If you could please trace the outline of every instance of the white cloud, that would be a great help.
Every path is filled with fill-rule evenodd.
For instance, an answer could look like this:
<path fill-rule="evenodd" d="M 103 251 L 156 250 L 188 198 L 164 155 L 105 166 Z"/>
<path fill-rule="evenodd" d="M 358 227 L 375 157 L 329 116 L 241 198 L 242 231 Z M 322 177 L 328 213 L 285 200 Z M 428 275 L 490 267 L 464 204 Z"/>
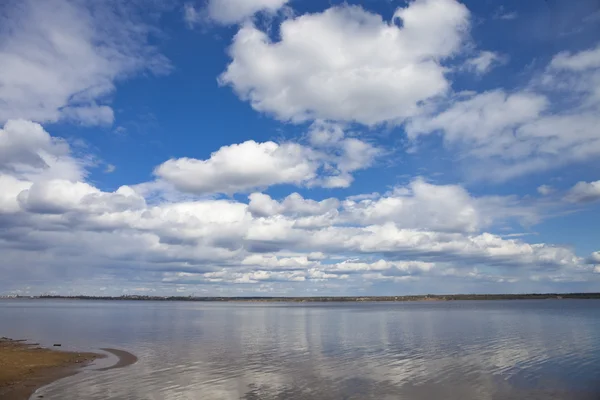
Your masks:
<path fill-rule="evenodd" d="M 311 143 L 318 145 L 314 147 L 289 142 L 280 144 L 271 141 L 260 143 L 251 140 L 242 143 L 223 147 L 211 154 L 210 159 L 202 160 L 188 158 L 172 159 L 158 166 L 155 171 L 156 176 L 174 185 L 178 190 L 201 195 L 213 193 L 222 193 L 231 194 L 281 184 L 290 184 L 301 186 L 348 187 L 353 179 L 351 173 L 370 166 L 374 159 L 380 154 L 381 150 L 368 143 L 356 138 L 346 137 L 341 127 L 320 123 L 311 128 L 311 137 L 316 133 L 326 135 L 333 129 L 342 136 L 329 137 L 326 142 L 316 143 L 311 139 Z"/>
<path fill-rule="evenodd" d="M 250 19 L 258 13 L 274 14 L 287 4 L 289 0 L 209 0 L 205 8 L 199 8 L 190 3 L 185 3 L 183 11 L 183 19 L 190 28 L 203 21 L 213 21 L 219 24 L 226 25 L 231 25 L 241 23 Z"/>
<path fill-rule="evenodd" d="M 0 160 L 2 168 L 15 168 L 19 165 L 28 166 L 34 168 L 45 168 L 47 165 L 43 158 L 39 153 L 41 151 L 56 156 L 68 153 L 68 146 L 59 140 L 53 140 L 43 129 L 41 125 L 22 120 L 8 121 L 0 132 Z"/>
<path fill-rule="evenodd" d="M 184 19 L 188 26 L 192 27 L 204 20 L 211 20 L 220 24 L 227 25 L 237 24 L 249 19 L 258 13 L 274 14 L 283 7 L 290 0 L 208 0 L 206 8 L 200 9 L 196 8 L 193 4 L 187 2 L 184 6 Z"/>
<path fill-rule="evenodd" d="M 600 99 L 597 48 L 577 53 L 559 53 L 527 89 L 458 95 L 434 115 L 423 115 L 451 93 L 447 64 L 461 52 L 468 38 L 470 12 L 455 0 L 416 0 L 397 10 L 390 22 L 361 8 L 347 5 L 284 20 L 276 40 L 250 22 L 256 12 L 274 13 L 286 4 L 286 0 L 210 0 L 205 11 L 185 5 L 187 23 L 195 23 L 205 16 L 223 24 L 243 23 L 230 48 L 231 63 L 219 79 L 255 108 L 284 120 L 313 122 L 300 142 L 245 142 L 222 147 L 205 159 L 180 158 L 166 161 L 154 170 L 157 180 L 106 192 L 87 180 L 85 156 L 78 157 L 66 141 L 50 135 L 38 122 L 67 121 L 91 125 L 112 123 L 115 115 L 108 101 L 116 82 L 140 71 L 165 72 L 170 64 L 147 42 L 150 28 L 131 19 L 133 9 L 124 4 L 53 0 L 38 4 L 29 1 L 0 17 L 0 120 L 7 120 L 0 132 L 0 265 L 0 292 L 34 282 L 42 292 L 60 285 L 103 279 L 112 285 L 101 285 L 99 291 L 186 291 L 189 286 L 226 292 L 239 283 L 252 292 L 279 289 L 287 292 L 309 288 L 364 288 L 383 282 L 399 283 L 430 279 L 441 285 L 450 280 L 522 283 L 536 289 L 548 282 L 597 280 L 598 253 L 582 258 L 566 247 L 526 242 L 509 233 L 518 223 L 535 224 L 542 213 L 531 201 L 509 196 L 475 196 L 460 185 L 436 184 L 417 178 L 384 194 L 355 194 L 344 199 L 311 197 L 297 193 L 281 196 L 253 191 L 284 184 L 306 187 L 345 188 L 351 184 L 357 171 L 371 166 L 385 152 L 354 131 L 352 121 L 368 125 L 405 123 L 411 141 L 433 132 L 443 132 L 445 145 L 463 150 L 467 160 L 491 160 L 505 167 L 498 173 L 506 177 L 600 154 L 597 132 Z M 597 182 L 580 182 L 565 196 L 569 201 L 582 202 L 600 198 Z M 482 52 L 467 63 L 480 74 L 502 61 L 496 53 Z M 573 108 L 557 113 L 556 94 L 565 94 Z M 217 195 L 249 192 L 248 203 Z M 548 194 L 551 188 L 541 185 L 539 193 Z"/>
<path fill-rule="evenodd" d="M 343 273 L 354 273 L 359 272 L 363 273 L 374 272 L 384 272 L 384 276 L 400 276 L 414 274 L 419 274 L 423 272 L 428 272 L 435 268 L 435 264 L 433 263 L 419 261 L 397 262 L 381 259 L 377 261 L 370 263 L 353 260 L 347 260 L 339 263 L 323 266 L 328 272 Z"/>
<path fill-rule="evenodd" d="M 211 272 L 203 274 L 203 278 L 208 280 L 210 282 L 244 283 L 257 283 L 263 281 L 290 281 L 301 282 L 305 281 L 305 274 L 301 272 L 272 272 L 259 270 L 245 273 L 222 270 L 217 272 Z"/>
<path fill-rule="evenodd" d="M 286 4 L 289 0 L 209 0 L 207 9 L 209 14 L 212 19 L 220 23 L 227 24 L 231 24 L 240 22 L 252 16 L 258 12 L 274 13 Z"/>
<path fill-rule="evenodd" d="M 18 179 L 12 176 L 3 174 L 0 173 L 0 186 L 2 189 L 0 192 L 0 212 L 16 212 L 20 210 L 20 204 L 18 200 L 18 195 L 25 190 L 29 189 L 32 183 L 28 181 Z"/>
<path fill-rule="evenodd" d="M 534 286 L 546 282 L 591 280 L 594 273 L 593 255 L 586 260 L 565 247 L 527 243 L 515 238 L 508 239 L 485 231 L 492 226 L 516 219 L 535 217 L 535 210 L 521 205 L 517 198 L 474 196 L 458 185 L 435 185 L 418 179 L 385 195 L 367 195 L 341 201 L 334 198 L 313 200 L 294 193 L 279 200 L 262 193 L 251 193 L 248 204 L 232 200 L 198 199 L 172 199 L 149 204 L 133 187 L 123 186 L 113 192 L 104 191 L 85 181 L 85 170 L 76 175 L 51 172 L 57 165 L 47 153 L 72 166 L 81 165 L 71 152 L 67 143 L 52 137 L 37 124 L 25 121 L 10 121 L 0 133 L 0 147 L 5 154 L 13 154 L 0 170 L 0 225 L 1 270 L 4 278 L 0 283 L 0 290 L 17 290 L 34 282 L 40 292 L 95 279 L 111 280 L 113 293 L 151 286 L 159 292 L 171 293 L 179 288 L 200 287 L 227 293 L 240 283 L 251 293 L 278 285 L 281 290 L 297 293 L 310 285 L 329 285 L 333 282 L 344 282 L 338 288 L 364 288 L 382 282 L 403 282 L 427 279 L 442 283 L 449 279 L 460 279 L 464 282 L 520 282 Z M 309 141 L 323 149 L 348 138 L 333 127 L 309 137 Z"/>
<path fill-rule="evenodd" d="M 366 168 L 372 165 L 376 158 L 383 154 L 383 150 L 357 138 L 351 137 L 344 131 L 342 126 L 321 121 L 317 121 L 311 125 L 308 135 L 310 144 L 321 153 L 327 175 L 311 184 L 330 188 L 341 187 L 348 187 L 353 181 L 352 172 Z"/>
<path fill-rule="evenodd" d="M 548 185 L 542 185 L 537 188 L 537 192 L 542 195 L 545 196 L 546 196 L 553 193 L 555 190 L 554 188 Z"/>
<path fill-rule="evenodd" d="M 21 191 L 17 197 L 22 209 L 37 214 L 61 214 L 73 211 L 82 211 L 90 214 L 94 213 L 117 212 L 123 210 L 137 210 L 146 206 L 145 200 L 134 192 L 130 187 L 124 186 L 112 193 L 102 192 L 96 188 L 84 182 L 75 182 L 57 179 L 35 182 L 26 189 Z"/>
<path fill-rule="evenodd" d="M 269 195 L 261 193 L 253 193 L 249 195 L 249 210 L 254 216 L 259 217 L 267 217 L 275 215 L 280 213 L 283 207 L 277 201 L 272 199 Z"/>
<path fill-rule="evenodd" d="M 594 269 L 594 273 L 600 274 L 600 251 L 598 251 L 593 253 L 592 253 L 589 259 L 588 263 L 593 265 Z"/>
<path fill-rule="evenodd" d="M 503 14 L 498 16 L 498 19 L 505 20 L 513 20 L 517 18 L 518 17 L 518 13 L 514 12 L 508 12 L 510 13 Z"/>
<path fill-rule="evenodd" d="M 579 203 L 591 202 L 595 201 L 600 200 L 600 180 L 593 182 L 578 182 L 574 187 L 570 189 L 565 199 L 570 202 Z"/>
<path fill-rule="evenodd" d="M 143 70 L 161 73 L 168 71 L 171 64 L 147 42 L 149 28 L 132 20 L 130 15 L 138 11 L 134 7 L 112 1 L 91 3 L 65 0 L 28 1 L 7 3 L 0 18 L 0 66 L 0 123 L 12 119 L 22 118 L 42 122 L 69 120 L 91 125 L 112 123 L 114 116 L 113 110 L 106 103 L 107 98 L 113 91 L 117 80 Z"/>
<path fill-rule="evenodd" d="M 559 96 L 566 97 L 576 104 L 575 108 L 571 113 L 586 115 L 586 113 L 597 116 L 597 112 L 600 107 L 600 44 L 595 47 L 575 53 L 561 52 L 554 56 L 546 70 L 536 82 L 538 90 L 544 90 L 554 92 Z"/>
<path fill-rule="evenodd" d="M 504 154 L 508 157 L 520 157 L 529 156 L 532 150 L 527 144 L 514 140 L 513 130 L 528 122 L 534 121 L 547 106 L 548 101 L 545 97 L 532 93 L 521 93 L 509 94 L 501 90 L 497 90 L 473 95 L 465 99 L 459 100 L 452 104 L 449 109 L 428 118 L 416 119 L 410 122 L 407 128 L 407 132 L 410 138 L 415 138 L 421 134 L 442 131 L 446 142 L 451 145 L 464 145 L 473 153 L 480 157 L 486 157 Z"/>
<path fill-rule="evenodd" d="M 556 55 L 552 60 L 549 66 L 554 69 L 561 69 L 575 71 L 582 71 L 600 68 L 600 45 L 592 49 L 582 51 L 578 53 L 562 52 Z"/>
<path fill-rule="evenodd" d="M 19 194 L 18 199 L 25 210 L 41 214 L 61 214 L 73 209 L 78 205 L 86 195 L 95 194 L 99 194 L 100 191 L 86 183 L 80 182 L 73 182 L 57 179 L 35 183 L 28 189 L 23 191 Z"/>
<path fill-rule="evenodd" d="M 247 22 L 236 35 L 229 50 L 232 61 L 219 79 L 220 84 L 231 86 L 240 97 L 249 101 L 254 109 L 271 114 L 280 120 L 302 121 L 316 119 L 358 122 L 369 125 L 385 122 L 399 122 L 418 113 L 420 102 L 445 94 L 450 89 L 441 61 L 454 55 L 460 50 L 469 27 L 469 12 L 465 6 L 453 0 L 417 0 L 396 11 L 392 22 L 383 21 L 379 15 L 370 13 L 357 6 L 337 6 L 320 13 L 303 15 L 281 23 L 279 41 L 272 41 L 268 35 Z"/>
<path fill-rule="evenodd" d="M 597 128 L 600 123 L 600 69 L 596 62 L 596 57 L 600 52 L 598 48 L 573 54 L 561 53 L 554 57 L 549 66 L 534 79 L 528 88 L 510 93 L 502 89 L 456 97 L 448 102 L 444 108 L 428 115 L 413 119 L 407 126 L 407 133 L 411 139 L 441 131 L 447 148 L 459 150 L 469 157 L 462 157 L 469 162 L 468 172 L 472 178 L 505 180 L 524 174 L 541 171 L 571 163 L 584 162 L 600 155 L 600 139 Z"/>
<path fill-rule="evenodd" d="M 339 213 L 338 209 L 340 202 L 336 198 L 331 198 L 320 201 L 305 199 L 297 193 L 293 193 L 280 202 L 274 200 L 268 195 L 261 193 L 254 193 L 249 196 L 250 201 L 248 207 L 248 209 L 254 217 L 270 217 L 283 218 L 278 221 L 285 224 L 300 229 L 315 229 L 333 225 L 338 219 Z"/>
<path fill-rule="evenodd" d="M 495 12 L 493 16 L 494 19 L 505 20 L 513 20 L 517 18 L 518 17 L 518 13 L 514 11 L 506 11 L 503 6 L 500 6 Z"/>
<path fill-rule="evenodd" d="M 244 258 L 241 263 L 243 265 L 254 266 L 267 269 L 306 269 L 312 267 L 317 266 L 318 262 L 310 259 L 306 256 L 290 256 L 286 257 L 260 254 L 253 254 Z"/>
<path fill-rule="evenodd" d="M 528 244 L 515 239 L 503 239 L 496 235 L 485 233 L 473 236 L 467 236 L 456 233 L 446 233 L 423 230 L 401 229 L 390 223 L 379 225 L 373 225 L 362 228 L 339 228 L 322 230 L 310 237 L 310 242 L 317 247 L 319 243 L 328 243 L 328 248 L 356 252 L 360 254 L 384 253 L 389 255 L 419 258 L 439 262 L 456 262 L 460 259 L 465 265 L 482 264 L 499 267 L 509 267 L 528 266 L 533 269 L 542 268 L 559 268 L 569 266 L 585 269 L 584 260 L 578 257 L 569 249 L 541 244 Z"/>
<path fill-rule="evenodd" d="M 203 16 L 202 12 L 197 9 L 194 5 L 190 3 L 185 3 L 183 10 L 183 16 L 184 20 L 189 28 L 193 28 L 197 24 L 203 20 Z"/>
<path fill-rule="evenodd" d="M 299 193 L 292 193 L 283 200 L 281 204 L 282 208 L 281 213 L 285 215 L 290 215 L 298 217 L 304 217 L 309 216 L 322 215 L 338 208 L 339 202 L 337 199 L 333 198 L 326 199 L 321 201 L 317 201 L 303 198 Z"/>
<path fill-rule="evenodd" d="M 298 144 L 288 143 L 280 145 L 274 142 L 258 143 L 254 141 L 248 141 L 243 143 L 225 146 L 213 153 L 209 160 L 199 160 L 186 158 L 169 160 L 156 169 L 155 175 L 172 183 L 180 190 L 199 194 L 216 193 L 229 193 L 242 192 L 257 188 L 286 183 L 300 185 L 315 178 L 319 164 L 316 158 L 309 149 Z"/>
<path fill-rule="evenodd" d="M 472 236 L 459 233 L 446 233 L 420 229 L 400 229 L 393 223 L 365 225 L 356 222 L 354 227 L 346 227 L 331 219 L 328 226 L 312 227 L 309 231 L 295 223 L 303 217 L 279 214 L 254 218 L 245 204 L 228 201 L 207 200 L 149 206 L 142 202 L 124 201 L 133 193 L 115 193 L 48 191 L 31 206 L 31 192 L 20 195 L 22 209 L 1 208 L 5 229 L 0 240 L 3 256 L 1 263 L 5 276 L 11 271 L 12 280 L 24 279 L 24 274 L 9 269 L 18 259 L 19 271 L 43 269 L 40 276 L 48 275 L 46 283 L 51 286 L 53 274 L 60 268 L 78 268 L 72 277 L 105 275 L 126 276 L 132 268 L 138 277 L 164 284 L 180 283 L 194 285 L 272 282 L 298 282 L 351 279 L 361 286 L 371 281 L 403 276 L 432 277 L 480 266 L 485 266 L 517 280 L 525 280 L 534 272 L 543 279 L 545 272 L 572 271 L 573 278 L 587 272 L 584 262 L 567 249 L 540 244 L 532 245 L 516 240 L 508 240 L 486 233 Z M 89 189 L 84 183 L 75 184 L 82 189 Z M 345 263 L 330 261 L 348 259 Z M 119 196 L 123 201 L 112 201 Z"/>
<path fill-rule="evenodd" d="M 418 229 L 429 229 L 438 231 L 478 232 L 491 225 L 497 220 L 514 218 L 526 220 L 536 219 L 535 213 L 532 209 L 514 204 L 510 198 L 494 197 L 474 198 L 460 185 L 434 185 L 426 182 L 422 179 L 416 179 L 407 186 L 398 188 L 390 194 L 376 199 L 368 199 L 357 201 L 346 200 L 343 204 L 344 208 L 342 218 L 365 225 L 378 224 L 383 224 L 390 221 L 403 228 Z"/>
<path fill-rule="evenodd" d="M 111 107 L 104 105 L 99 106 L 95 104 L 89 104 L 91 105 L 72 107 L 65 107 L 60 110 L 61 118 L 68 120 L 82 123 L 84 125 L 109 125 L 113 123 L 114 119 L 114 113 Z"/>
<path fill-rule="evenodd" d="M 488 51 L 481 51 L 477 56 L 467 60 L 466 64 L 467 68 L 474 70 L 477 74 L 484 74 L 490 70 L 495 66 L 503 64 L 507 61 L 506 57 L 494 52 Z"/>
<path fill-rule="evenodd" d="M 325 199 L 320 202 L 303 198 L 299 193 L 292 193 L 280 202 L 272 199 L 269 195 L 261 193 L 252 193 L 249 197 L 249 210 L 255 217 L 268 217 L 280 214 L 288 216 L 302 217 L 322 215 L 337 209 L 339 205 L 339 201 L 334 198 Z"/>
<path fill-rule="evenodd" d="M 19 178 L 34 181 L 41 179 L 56 179 L 81 180 L 85 174 L 82 162 L 76 160 L 70 156 L 70 148 L 65 141 L 55 137 L 51 137 L 39 124 L 23 120 L 9 120 L 0 131 L 0 171 L 9 171 Z"/>
<path fill-rule="evenodd" d="M 517 198 L 496 196 L 474 197 L 459 185 L 436 185 L 426 182 L 421 178 L 417 178 L 408 185 L 396 188 L 388 194 L 381 196 L 357 199 L 353 196 L 342 201 L 334 198 L 317 201 L 306 199 L 296 193 L 278 201 L 263 193 L 251 193 L 248 209 L 254 217 L 274 218 L 271 222 L 281 227 L 309 229 L 331 226 L 358 226 L 381 225 L 391 221 L 402 229 L 421 229 L 444 232 L 477 233 L 495 224 L 501 224 L 508 221 L 514 221 L 529 225 L 538 221 L 540 216 L 534 206 L 522 204 Z"/>

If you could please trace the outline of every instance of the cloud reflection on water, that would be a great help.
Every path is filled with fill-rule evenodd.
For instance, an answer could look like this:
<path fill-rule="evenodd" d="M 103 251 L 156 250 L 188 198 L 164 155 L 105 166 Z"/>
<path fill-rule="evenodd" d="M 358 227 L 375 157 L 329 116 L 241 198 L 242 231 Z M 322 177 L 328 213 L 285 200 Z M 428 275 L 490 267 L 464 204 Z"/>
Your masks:
<path fill-rule="evenodd" d="M 549 302 L 526 301 L 522 302 L 486 302 L 425 304 L 327 305 L 322 306 L 225 304 L 221 305 L 191 304 L 171 304 L 170 308 L 135 310 L 144 314 L 137 319 L 145 321 L 143 334 L 136 340 L 128 336 L 120 346 L 127 346 L 139 356 L 139 362 L 125 369 L 101 373 L 91 372 L 65 379 L 43 390 L 41 394 L 50 399 L 103 399 L 107 397 L 129 399 L 214 399 L 218 400 L 285 399 L 457 399 L 498 400 L 522 398 L 590 400 L 598 398 L 600 393 L 594 385 L 595 377 L 600 376 L 600 318 L 597 314 L 597 303 L 590 301 Z M 127 323 L 118 318 L 111 320 L 98 321 L 107 324 Z"/>

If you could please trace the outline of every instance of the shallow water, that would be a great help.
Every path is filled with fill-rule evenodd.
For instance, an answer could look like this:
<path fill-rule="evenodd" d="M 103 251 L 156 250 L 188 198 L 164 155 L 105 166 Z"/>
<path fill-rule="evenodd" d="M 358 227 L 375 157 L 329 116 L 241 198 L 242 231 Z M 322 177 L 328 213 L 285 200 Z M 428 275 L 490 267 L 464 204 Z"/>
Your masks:
<path fill-rule="evenodd" d="M 33 398 L 43 394 L 44 399 L 316 399 L 467 399 L 600 399 L 600 300 L 488 301 L 395 303 L 338 303 L 334 304 L 145 302 L 2 300 L 0 304 L 0 336 L 26 338 L 46 344 L 61 343 L 67 349 L 121 348 L 135 353 L 140 360 L 127 368 L 103 371 L 89 370 L 41 389 Z"/>

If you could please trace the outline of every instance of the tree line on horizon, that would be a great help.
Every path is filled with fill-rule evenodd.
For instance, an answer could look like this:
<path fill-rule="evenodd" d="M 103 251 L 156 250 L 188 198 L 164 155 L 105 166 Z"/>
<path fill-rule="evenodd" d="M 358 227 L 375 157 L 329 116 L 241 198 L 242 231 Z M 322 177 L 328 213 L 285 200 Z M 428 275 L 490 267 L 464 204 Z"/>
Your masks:
<path fill-rule="evenodd" d="M 538 299 L 600 299 L 600 293 L 526 293 L 524 294 L 466 294 L 436 295 L 432 294 L 422 295 L 382 296 L 324 296 L 294 297 L 276 296 L 272 297 L 262 296 L 234 296 L 230 297 L 218 296 L 159 296 L 137 295 L 107 296 L 67 295 L 58 295 L 46 294 L 38 296 L 16 296 L 16 298 L 61 299 L 94 300 L 143 300 L 166 301 L 276 301 L 299 302 L 350 302 L 373 301 L 444 301 L 467 300 L 515 300 Z"/>

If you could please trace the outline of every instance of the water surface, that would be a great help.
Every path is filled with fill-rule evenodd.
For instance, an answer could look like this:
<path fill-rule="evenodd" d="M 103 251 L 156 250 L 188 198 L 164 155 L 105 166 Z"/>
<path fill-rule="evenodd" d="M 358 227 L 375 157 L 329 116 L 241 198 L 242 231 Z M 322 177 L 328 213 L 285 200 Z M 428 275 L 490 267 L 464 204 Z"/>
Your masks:
<path fill-rule="evenodd" d="M 140 361 L 127 368 L 103 371 L 91 370 L 57 382 L 39 391 L 33 398 L 43 394 L 44 399 L 267 399 L 403 399 L 412 400 L 449 399 L 551 399 L 600 400 L 600 388 L 596 382 L 600 377 L 600 300 L 467 301 L 398 303 L 230 303 L 36 300 L 1 300 L 0 305 L 0 336 L 31 339 L 45 344 L 62 343 L 64 348 L 87 350 L 105 347 L 126 349 L 137 355 Z"/>

